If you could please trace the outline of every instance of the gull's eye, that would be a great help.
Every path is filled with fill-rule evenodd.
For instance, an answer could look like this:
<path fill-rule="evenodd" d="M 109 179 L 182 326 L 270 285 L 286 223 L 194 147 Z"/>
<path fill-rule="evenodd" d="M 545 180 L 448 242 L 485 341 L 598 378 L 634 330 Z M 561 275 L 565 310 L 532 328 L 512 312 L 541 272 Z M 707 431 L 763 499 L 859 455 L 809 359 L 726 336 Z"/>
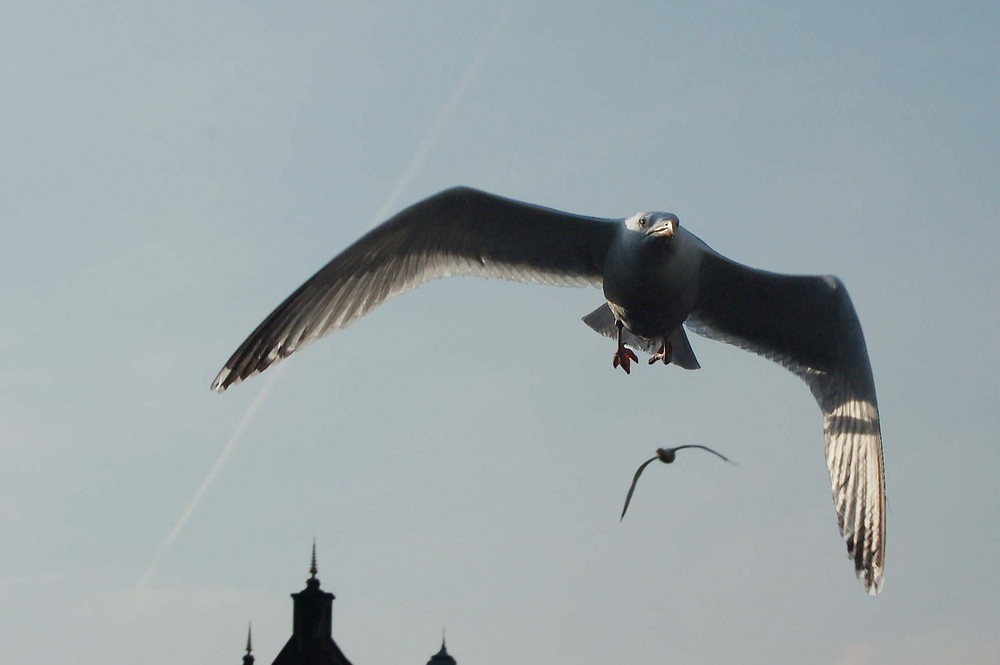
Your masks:
<path fill-rule="evenodd" d="M 645 227 L 646 223 L 646 217 L 641 217 L 638 223 L 640 227 Z"/>

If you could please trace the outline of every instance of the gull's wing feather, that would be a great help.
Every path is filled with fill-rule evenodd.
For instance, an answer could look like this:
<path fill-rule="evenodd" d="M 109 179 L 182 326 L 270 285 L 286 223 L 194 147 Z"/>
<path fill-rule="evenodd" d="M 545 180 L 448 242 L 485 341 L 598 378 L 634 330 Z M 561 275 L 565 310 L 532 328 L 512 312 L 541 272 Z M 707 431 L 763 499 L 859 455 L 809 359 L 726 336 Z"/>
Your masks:
<path fill-rule="evenodd" d="M 688 448 L 695 448 L 704 450 L 713 454 L 717 456 L 723 460 L 729 463 L 736 465 L 736 463 L 731 460 L 720 453 L 709 447 L 703 445 L 697 444 L 688 444 L 676 447 L 672 450 L 677 451 Z"/>
<path fill-rule="evenodd" d="M 874 382 L 863 334 L 855 309 L 842 282 L 835 277 L 782 275 L 748 268 L 707 250 L 701 264 L 697 307 L 686 325 L 699 334 L 745 348 L 779 363 L 806 380 L 824 415 L 825 452 L 840 529 L 857 572 L 871 594 L 881 589 L 884 564 L 886 524 L 886 501 L 881 434 Z"/>
<path fill-rule="evenodd" d="M 369 232 L 326 265 L 276 308 L 238 348 L 212 383 L 212 388 L 220 392 L 273 364 L 329 332 L 347 326 L 389 298 L 435 278 L 464 274 L 561 285 L 601 285 L 604 257 L 619 227 L 612 220 L 575 215 L 507 199 L 468 188 L 453 188 L 415 204 Z"/>
<path fill-rule="evenodd" d="M 623 519 L 632 498 L 638 480 L 644 470 L 649 464 L 658 459 L 659 458 L 655 456 L 640 465 L 635 473 L 631 484 L 627 494 L 622 513 L 621 514 L 620 521 Z"/>

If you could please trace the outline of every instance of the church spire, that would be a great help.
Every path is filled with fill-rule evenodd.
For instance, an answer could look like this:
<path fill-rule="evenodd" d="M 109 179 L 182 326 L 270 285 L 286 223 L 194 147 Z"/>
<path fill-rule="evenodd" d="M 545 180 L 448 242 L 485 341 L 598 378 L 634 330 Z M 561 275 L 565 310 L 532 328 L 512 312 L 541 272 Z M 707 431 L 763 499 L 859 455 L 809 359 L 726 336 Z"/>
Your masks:
<path fill-rule="evenodd" d="M 332 637 L 332 604 L 335 598 L 334 594 L 320 589 L 320 581 L 316 576 L 318 572 L 315 539 L 314 539 L 309 572 L 310 576 L 306 582 L 306 588 L 299 592 L 291 594 L 293 601 L 293 632 L 291 637 L 271 665 L 351 665 Z"/>
<path fill-rule="evenodd" d="M 252 624 L 248 624 L 248 628 L 247 641 L 246 645 L 245 654 L 243 657 L 243 661 L 244 665 L 253 665 L 255 659 L 252 653 Z"/>
<path fill-rule="evenodd" d="M 445 637 L 445 631 L 442 629 L 442 644 L 439 652 L 432 656 L 427 665 L 456 665 L 457 661 L 447 651 Z"/>

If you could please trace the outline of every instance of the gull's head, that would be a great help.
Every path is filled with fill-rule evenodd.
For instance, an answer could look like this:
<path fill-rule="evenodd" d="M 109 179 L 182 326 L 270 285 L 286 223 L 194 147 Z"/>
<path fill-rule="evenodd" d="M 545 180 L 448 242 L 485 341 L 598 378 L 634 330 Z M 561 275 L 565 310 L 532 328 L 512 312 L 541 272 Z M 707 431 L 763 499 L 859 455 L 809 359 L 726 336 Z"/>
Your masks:
<path fill-rule="evenodd" d="M 672 213 L 664 212 L 642 212 L 626 220 L 626 227 L 630 230 L 644 234 L 647 238 L 668 241 L 674 237 L 679 227 L 679 218 Z"/>

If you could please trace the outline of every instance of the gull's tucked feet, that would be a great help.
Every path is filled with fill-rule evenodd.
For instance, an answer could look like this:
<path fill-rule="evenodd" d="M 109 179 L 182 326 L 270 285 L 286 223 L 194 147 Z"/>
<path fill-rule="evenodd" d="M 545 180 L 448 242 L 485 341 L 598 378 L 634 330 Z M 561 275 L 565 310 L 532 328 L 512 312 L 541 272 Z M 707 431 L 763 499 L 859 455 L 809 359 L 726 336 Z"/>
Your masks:
<path fill-rule="evenodd" d="M 661 359 L 664 364 L 668 364 L 671 362 L 672 348 L 672 343 L 664 340 L 658 352 L 652 355 L 648 360 L 648 364 L 652 365 Z"/>

